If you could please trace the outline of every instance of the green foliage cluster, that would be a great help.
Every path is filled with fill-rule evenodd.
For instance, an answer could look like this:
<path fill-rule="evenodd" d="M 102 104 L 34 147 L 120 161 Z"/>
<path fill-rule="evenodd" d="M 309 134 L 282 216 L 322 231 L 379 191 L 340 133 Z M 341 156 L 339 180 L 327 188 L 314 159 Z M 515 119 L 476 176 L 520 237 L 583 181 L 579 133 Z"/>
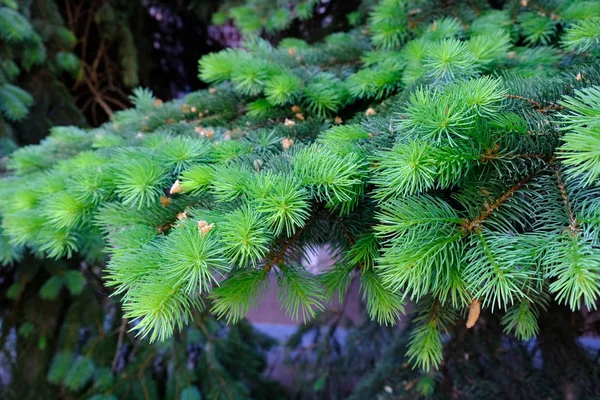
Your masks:
<path fill-rule="evenodd" d="M 9 140 L 19 143 L 36 143 L 47 134 L 48 129 L 54 125 L 65 124 L 85 125 L 84 113 L 89 112 L 92 123 L 96 123 L 97 107 L 101 106 L 104 113 L 111 115 L 111 107 L 125 108 L 127 96 L 122 90 L 139 85 L 142 68 L 137 64 L 140 56 L 137 46 L 143 47 L 143 38 L 134 39 L 134 33 L 142 32 L 140 20 L 146 10 L 141 2 L 116 0 L 108 1 L 91 1 L 81 4 L 70 1 L 41 0 L 25 1 L 5 0 L 0 3 L 0 143 L 0 158 L 6 154 Z"/>
<path fill-rule="evenodd" d="M 112 1 L 101 2 L 100 7 L 89 10 L 94 12 L 93 17 L 94 22 L 102 39 L 119 50 L 117 58 L 120 76 L 125 87 L 132 88 L 140 83 L 140 79 L 139 52 L 134 35 L 134 27 L 132 23 L 136 23 L 140 16 L 138 9 L 143 8 L 143 4 L 135 1 L 112 0 Z"/>
<path fill-rule="evenodd" d="M 39 257 L 62 258 L 76 254 L 94 264 L 102 261 L 107 247 L 106 283 L 121 299 L 132 328 L 152 341 L 166 341 L 204 309 L 232 323 L 238 322 L 266 289 L 269 273 L 276 273 L 281 307 L 292 317 L 312 318 L 335 293 L 343 296 L 353 275 L 358 274 L 369 317 L 383 324 L 395 324 L 409 299 L 416 303 L 416 321 L 405 351 L 410 362 L 428 372 L 442 363 L 443 334 L 457 322 L 475 324 L 480 308 L 501 314 L 504 331 L 524 340 L 539 334 L 538 319 L 550 301 L 566 304 L 574 311 L 594 308 L 600 294 L 599 191 L 600 158 L 598 50 L 600 11 L 587 1 L 571 1 L 539 9 L 511 2 L 504 11 L 465 2 L 457 16 L 433 2 L 383 0 L 373 8 L 364 27 L 328 36 L 323 42 L 311 45 L 298 39 L 283 39 L 276 47 L 261 39 L 249 38 L 242 49 L 230 49 L 201 58 L 198 75 L 212 87 L 163 104 L 149 90 L 137 89 L 132 97 L 135 108 L 116 113 L 110 123 L 88 131 L 70 127 L 55 128 L 42 144 L 17 150 L 7 163 L 14 173 L 0 182 L 3 264 L 13 263 L 26 249 Z M 317 277 L 302 266 L 310 250 L 326 245 L 336 266 Z"/>
<path fill-rule="evenodd" d="M 233 0 L 229 0 L 220 3 L 219 9 L 212 16 L 212 23 L 216 25 L 222 25 L 231 19 L 236 26 L 244 35 L 254 35 L 263 32 L 272 33 L 287 29 L 294 20 L 305 21 L 313 17 L 316 8 L 319 2 L 315 0 L 271 1 L 261 0 L 238 1 Z"/>
<path fill-rule="evenodd" d="M 8 137 L 8 123 L 22 120 L 28 115 L 28 111 L 35 101 L 31 94 L 19 87 L 17 80 L 22 71 L 27 72 L 37 66 L 46 65 L 56 74 L 67 72 L 77 78 L 80 72 L 80 63 L 77 57 L 72 52 L 77 39 L 73 33 L 67 29 L 55 3 L 51 1 L 47 2 L 19 2 L 12 0 L 3 0 L 0 4 L 0 136 Z"/>

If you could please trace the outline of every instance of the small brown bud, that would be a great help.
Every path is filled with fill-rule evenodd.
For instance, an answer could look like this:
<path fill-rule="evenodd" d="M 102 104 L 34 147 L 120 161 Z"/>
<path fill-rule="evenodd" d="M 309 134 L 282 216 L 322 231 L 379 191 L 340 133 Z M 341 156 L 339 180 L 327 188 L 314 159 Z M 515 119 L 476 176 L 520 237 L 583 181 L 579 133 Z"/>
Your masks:
<path fill-rule="evenodd" d="M 288 127 L 293 127 L 295 124 L 296 123 L 292 120 L 286 118 L 284 122 L 284 125 Z"/>
<path fill-rule="evenodd" d="M 198 228 L 199 232 L 202 236 L 206 236 L 213 228 L 214 226 L 214 224 L 210 224 L 210 225 L 205 221 L 201 220 L 203 221 L 198 221 Z"/>
<path fill-rule="evenodd" d="M 522 7 L 526 7 L 528 4 L 528 0 L 521 0 L 520 3 Z"/>
<path fill-rule="evenodd" d="M 190 106 L 187 104 L 183 104 L 181 108 L 184 113 L 189 113 L 190 111 Z"/>
<path fill-rule="evenodd" d="M 177 218 L 179 221 L 183 221 L 183 220 L 187 219 L 187 211 L 182 211 L 184 212 L 181 212 L 177 214 Z"/>
<path fill-rule="evenodd" d="M 161 107 L 163 105 L 163 101 L 160 99 L 155 99 L 153 103 L 154 107 Z"/>
<path fill-rule="evenodd" d="M 291 107 L 291 111 L 295 113 L 299 113 L 301 112 L 301 108 L 297 105 L 295 105 Z"/>
<path fill-rule="evenodd" d="M 161 205 L 166 208 L 166 207 L 170 205 L 172 201 L 170 197 L 165 196 L 161 196 L 159 200 Z"/>
<path fill-rule="evenodd" d="M 217 92 L 217 89 L 213 87 L 210 87 L 212 88 L 208 88 L 210 89 L 208 90 L 210 94 L 213 94 Z"/>
<path fill-rule="evenodd" d="M 281 140 L 282 148 L 285 150 L 289 150 L 292 146 L 294 143 L 294 139 L 288 138 L 284 138 Z"/>
<path fill-rule="evenodd" d="M 184 189 L 180 182 L 180 180 L 176 180 L 170 189 L 170 194 L 176 194 L 181 193 Z"/>
<path fill-rule="evenodd" d="M 196 126 L 195 131 L 200 137 L 203 137 L 212 138 L 214 134 L 214 131 L 211 129 L 209 128 L 197 127 Z"/>
<path fill-rule="evenodd" d="M 190 110 L 192 113 L 196 113 L 198 110 L 196 109 L 198 108 L 194 106 L 193 107 L 192 106 Z"/>
<path fill-rule="evenodd" d="M 295 49 L 293 48 L 289 48 L 288 50 L 288 54 L 293 57 L 295 54 Z"/>
<path fill-rule="evenodd" d="M 334 120 L 335 124 L 339 124 L 338 125 L 342 123 L 343 121 L 341 117 L 337 116 L 336 116 Z"/>
<path fill-rule="evenodd" d="M 366 116 L 372 116 L 376 114 L 376 111 L 372 108 L 371 107 L 367 109 L 365 113 Z"/>
<path fill-rule="evenodd" d="M 576 77 L 577 82 L 578 81 L 581 81 L 582 80 L 582 76 L 581 72 L 579 72 Z"/>
<path fill-rule="evenodd" d="M 172 124 L 176 121 L 172 118 L 169 118 L 166 122 L 168 124 Z"/>
<path fill-rule="evenodd" d="M 296 112 L 295 117 L 298 119 L 303 121 L 304 119 L 305 121 L 305 118 L 302 113 L 297 113 Z"/>
<path fill-rule="evenodd" d="M 508 55 L 507 53 L 509 59 L 515 59 L 517 57 L 517 53 L 514 51 L 510 51 L 509 53 L 508 51 Z"/>

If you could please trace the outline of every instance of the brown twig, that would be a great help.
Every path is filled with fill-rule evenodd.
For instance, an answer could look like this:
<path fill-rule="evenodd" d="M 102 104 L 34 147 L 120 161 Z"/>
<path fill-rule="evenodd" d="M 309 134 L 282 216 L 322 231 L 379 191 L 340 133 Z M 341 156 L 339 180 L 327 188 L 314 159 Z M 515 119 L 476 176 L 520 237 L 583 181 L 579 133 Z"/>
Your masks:
<path fill-rule="evenodd" d="M 558 165 L 554 165 L 554 172 L 557 179 L 557 183 L 567 212 L 569 217 L 569 229 L 574 236 L 578 234 L 579 230 L 577 220 L 574 214 L 571 203 L 568 196 L 565 185 L 560 175 Z"/>
<path fill-rule="evenodd" d="M 127 318 L 123 318 L 121 325 L 119 329 L 119 333 L 116 350 L 113 359 L 111 366 L 111 369 L 114 373 L 116 370 L 119 354 L 121 350 L 123 342 L 123 338 L 126 330 L 127 322 L 128 322 Z"/>
<path fill-rule="evenodd" d="M 142 377 L 145 370 L 150 362 L 153 358 L 155 354 L 156 354 L 158 350 L 154 349 L 150 354 L 144 361 L 140 367 L 139 371 L 138 369 L 137 377 L 140 378 Z"/>
<path fill-rule="evenodd" d="M 109 117 L 112 117 L 114 113 L 98 92 L 95 86 L 92 84 L 90 80 L 86 80 L 86 83 L 90 91 L 93 95 L 96 103 L 100 106 Z"/>
<path fill-rule="evenodd" d="M 504 97 L 506 98 L 513 99 L 521 100 L 525 101 L 536 108 L 537 109 L 541 109 L 543 108 L 542 104 L 532 99 L 517 95 L 506 94 Z"/>
<path fill-rule="evenodd" d="M 82 68 L 86 79 L 77 79 L 71 89 L 83 92 L 75 96 L 76 100 L 83 102 L 82 111 L 91 113 L 91 123 L 97 124 L 103 119 L 102 113 L 111 118 L 114 113 L 113 109 L 127 109 L 127 95 L 114 84 L 120 82 L 118 78 L 111 73 L 117 68 L 109 50 L 117 42 L 100 39 L 96 47 L 90 48 L 95 43 L 89 42 L 88 37 L 94 37 L 93 31 L 99 29 L 94 22 L 94 17 L 101 6 L 106 3 L 106 0 L 95 0 L 88 2 L 78 2 L 66 1 L 67 23 L 70 30 L 76 33 L 79 38 L 78 43 Z"/>
<path fill-rule="evenodd" d="M 339 216 L 338 220 L 341 230 L 348 242 L 349 242 L 350 246 L 353 246 L 355 243 L 355 241 L 351 236 L 349 232 L 343 223 L 343 218 Z"/>
<path fill-rule="evenodd" d="M 516 95 L 507 94 L 503 97 L 511 99 L 522 100 L 528 103 L 534 107 L 537 111 L 541 113 L 545 113 L 551 111 L 555 111 L 564 108 L 563 106 L 556 104 L 552 104 L 548 106 L 544 107 L 541 103 L 535 100 L 527 98 L 522 96 Z"/>
<path fill-rule="evenodd" d="M 125 105 L 125 104 L 111 96 L 107 95 L 104 95 L 103 98 L 108 102 L 113 104 L 122 109 L 125 109 L 129 107 Z"/>
<path fill-rule="evenodd" d="M 515 192 L 522 188 L 536 173 L 536 171 L 526 177 L 522 180 L 513 186 L 499 198 L 495 202 L 490 205 L 474 219 L 470 221 L 466 219 L 463 224 L 463 229 L 467 232 L 472 232 L 472 230 L 480 225 L 484 221 L 496 210 L 505 202 L 513 196 Z"/>
<path fill-rule="evenodd" d="M 315 218 L 314 214 L 305 224 L 302 228 L 297 231 L 293 236 L 285 240 L 282 249 L 274 254 L 270 259 L 271 259 L 265 266 L 263 269 L 264 271 L 269 272 L 276 265 L 282 262 L 287 252 L 295 243 L 301 234 L 305 231 Z"/>
<path fill-rule="evenodd" d="M 520 154 L 510 155 L 502 157 L 502 158 L 509 159 L 545 159 L 548 157 L 544 154 L 530 154 L 524 153 Z M 499 153 L 494 153 L 487 151 L 485 153 L 480 155 L 479 162 L 485 162 L 501 158 L 498 154 Z"/>

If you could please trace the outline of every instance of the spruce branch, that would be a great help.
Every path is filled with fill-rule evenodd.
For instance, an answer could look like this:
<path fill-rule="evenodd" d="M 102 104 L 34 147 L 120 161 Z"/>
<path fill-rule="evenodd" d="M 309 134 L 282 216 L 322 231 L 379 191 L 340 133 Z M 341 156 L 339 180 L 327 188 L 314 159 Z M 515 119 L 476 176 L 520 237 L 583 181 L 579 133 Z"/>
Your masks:
<path fill-rule="evenodd" d="M 558 163 L 554 167 L 554 174 L 555 174 L 558 186 L 564 205 L 566 211 L 568 215 L 569 221 L 569 229 L 574 236 L 578 235 L 579 229 L 577 219 L 573 211 L 572 205 L 567 193 L 565 185 L 561 177 Z"/>
<path fill-rule="evenodd" d="M 501 196 L 495 200 L 490 204 L 485 204 L 484 208 L 479 215 L 471 219 L 465 219 L 462 225 L 463 230 L 469 233 L 476 229 L 479 229 L 482 223 L 488 218 L 504 203 L 509 199 L 539 173 L 537 170 L 512 186 Z"/>
<path fill-rule="evenodd" d="M 356 274 L 369 317 L 383 324 L 394 324 L 403 312 L 406 297 L 417 303 L 417 323 L 408 346 L 410 361 L 425 369 L 441 367 L 442 335 L 456 321 L 456 312 L 471 309 L 470 326 L 481 309 L 503 310 L 503 329 L 519 338 L 530 338 L 538 333 L 537 321 L 550 298 L 575 309 L 594 306 L 600 294 L 598 251 L 598 87 L 600 75 L 595 64 L 594 18 L 585 18 L 586 5 L 559 6 L 554 19 L 523 8 L 514 23 L 508 10 L 458 10 L 453 3 L 434 10 L 434 2 L 410 10 L 406 1 L 384 0 L 363 13 L 367 24 L 349 32 L 330 35 L 320 44 L 286 38 L 276 46 L 260 38 L 246 39 L 242 47 L 208 55 L 199 61 L 199 76 L 214 86 L 164 103 L 148 90 L 135 89 L 131 97 L 133 109 L 116 111 L 123 99 L 97 86 L 111 80 L 98 72 L 111 44 L 104 38 L 92 64 L 82 64 L 95 98 L 83 103 L 94 110 L 105 105 L 112 121 L 95 129 L 55 128 L 44 142 L 12 152 L 7 165 L 11 173 L 0 182 L 0 261 L 13 264 L 26 250 L 39 257 L 77 257 L 103 263 L 102 247 L 107 246 L 106 283 L 123 302 L 126 317 L 140 336 L 164 341 L 186 325 L 210 300 L 210 313 L 233 324 L 258 302 L 272 270 L 276 271 L 281 307 L 294 317 L 312 318 L 336 292 L 342 298 Z M 276 32 L 298 16 L 296 2 L 291 11 L 259 10 L 275 19 L 263 23 L 251 4 L 226 10 L 245 32 Z M 4 120 L 25 114 L 30 104 L 28 94 L 0 82 L 1 110 Z M 336 262 L 333 268 L 318 276 L 310 275 L 300 264 L 308 251 L 326 244 Z M 44 280 L 41 295 L 53 298 L 63 286 L 78 292 L 76 273 Z M 216 337 L 211 339 L 211 358 L 207 360 L 228 386 L 232 380 L 220 366 Z M 135 391 L 153 396 L 154 382 L 146 371 Z M 424 394 L 432 388 L 433 374 L 409 381 Z M 124 43 L 119 52 L 131 45 L 131 33 L 117 24 L 114 32 Z M 135 60 L 123 56 L 128 82 L 135 81 Z M 15 78 L 20 66 L 0 66 L 0 75 Z M 111 8 L 104 8 L 102 22 L 118 20 Z M 24 50 L 31 65 L 42 53 Z M 80 17 L 92 24 L 92 16 L 70 15 L 70 25 Z M 68 55 L 62 54 L 62 69 L 73 65 Z M 85 376 L 73 377 L 73 388 L 85 382 Z M 90 357 L 102 344 L 90 341 Z M 21 281 L 10 292 L 24 293 Z M 215 377 L 216 392 L 227 395 Z M 100 332 L 98 317 L 89 324 Z M 236 385 L 228 387 L 233 397 L 238 396 Z M 91 369 L 83 359 L 82 371 Z M 145 347 L 138 339 L 135 350 Z"/>
<path fill-rule="evenodd" d="M 313 214 L 304 224 L 300 229 L 298 229 L 294 235 L 284 240 L 280 248 L 273 252 L 267 257 L 268 261 L 263 268 L 264 271 L 269 272 L 271 271 L 273 267 L 277 266 L 283 263 L 288 252 L 292 248 L 296 245 L 296 243 L 305 232 L 314 222 L 317 217 L 317 214 Z"/>

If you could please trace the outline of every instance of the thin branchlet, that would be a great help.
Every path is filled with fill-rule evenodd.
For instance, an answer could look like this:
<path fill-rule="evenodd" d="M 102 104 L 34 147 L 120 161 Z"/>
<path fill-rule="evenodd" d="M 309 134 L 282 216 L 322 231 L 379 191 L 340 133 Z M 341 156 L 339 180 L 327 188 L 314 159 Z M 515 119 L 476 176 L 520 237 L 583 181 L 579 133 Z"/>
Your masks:
<path fill-rule="evenodd" d="M 480 228 L 481 224 L 488 218 L 509 199 L 532 179 L 539 171 L 535 171 L 524 178 L 509 188 L 505 193 L 490 204 L 486 204 L 485 207 L 479 215 L 472 219 L 465 219 L 462 225 L 463 230 L 468 233 Z"/>
<path fill-rule="evenodd" d="M 563 180 L 561 176 L 560 170 L 558 164 L 555 164 L 553 169 L 556 177 L 557 183 L 558 188 L 566 211 L 568 215 L 569 223 L 569 229 L 571 233 L 576 237 L 580 230 L 576 216 L 573 210 L 572 204 L 570 200 Z"/>

